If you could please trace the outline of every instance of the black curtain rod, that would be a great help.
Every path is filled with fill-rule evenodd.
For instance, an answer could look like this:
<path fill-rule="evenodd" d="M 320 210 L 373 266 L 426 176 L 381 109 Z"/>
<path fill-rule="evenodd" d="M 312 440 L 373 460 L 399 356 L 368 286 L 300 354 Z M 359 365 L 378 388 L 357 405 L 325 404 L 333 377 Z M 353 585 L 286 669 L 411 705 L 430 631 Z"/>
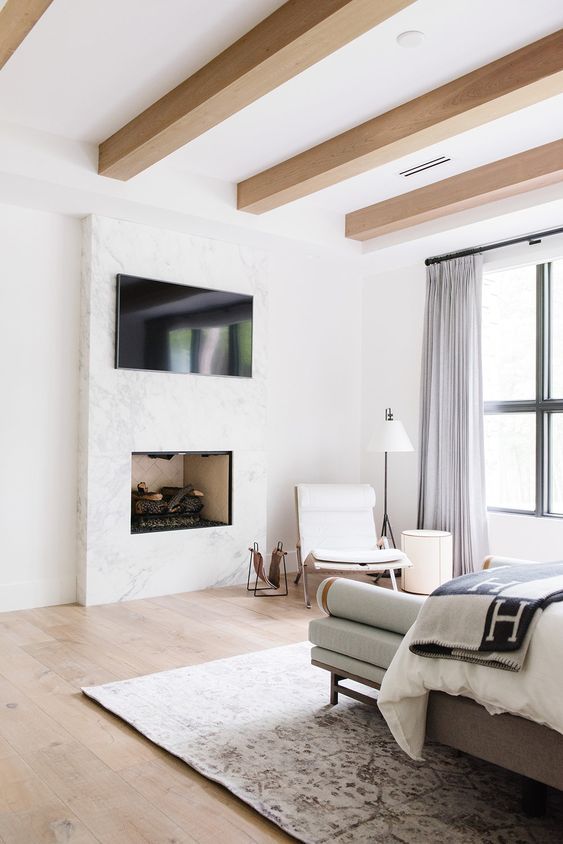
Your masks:
<path fill-rule="evenodd" d="M 446 260 L 473 255 L 516 244 L 527 241 L 531 245 L 539 243 L 542 239 L 546 237 L 563 233 L 563 227 L 553 229 L 534 233 L 506 240 L 471 248 L 425 259 L 425 265 L 427 266 L 439 263 Z"/>

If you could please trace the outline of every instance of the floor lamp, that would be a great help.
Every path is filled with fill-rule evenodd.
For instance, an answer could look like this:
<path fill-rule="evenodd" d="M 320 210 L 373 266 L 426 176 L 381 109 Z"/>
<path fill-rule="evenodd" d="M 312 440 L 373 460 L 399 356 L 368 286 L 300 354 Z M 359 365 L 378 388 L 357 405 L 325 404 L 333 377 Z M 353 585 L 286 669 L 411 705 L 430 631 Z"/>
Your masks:
<path fill-rule="evenodd" d="M 402 423 L 398 420 L 394 420 L 391 408 L 386 408 L 384 420 L 379 425 L 373 433 L 368 445 L 368 452 L 384 452 L 385 458 L 384 481 L 384 512 L 381 536 L 391 538 L 392 546 L 396 547 L 394 538 L 387 510 L 387 458 L 389 452 L 412 452 L 414 449 Z"/>

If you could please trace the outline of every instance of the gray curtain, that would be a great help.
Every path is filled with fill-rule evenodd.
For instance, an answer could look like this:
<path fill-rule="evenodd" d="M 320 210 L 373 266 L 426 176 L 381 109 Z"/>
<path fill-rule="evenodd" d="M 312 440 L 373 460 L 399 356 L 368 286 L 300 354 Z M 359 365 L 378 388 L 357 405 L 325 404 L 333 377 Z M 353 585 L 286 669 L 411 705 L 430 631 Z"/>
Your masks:
<path fill-rule="evenodd" d="M 418 528 L 452 531 L 454 576 L 477 570 L 488 552 L 488 536 L 486 516 L 483 425 L 481 337 L 482 265 L 481 256 L 469 256 L 445 261 L 428 267 L 424 333 L 422 359 L 420 474 Z"/>

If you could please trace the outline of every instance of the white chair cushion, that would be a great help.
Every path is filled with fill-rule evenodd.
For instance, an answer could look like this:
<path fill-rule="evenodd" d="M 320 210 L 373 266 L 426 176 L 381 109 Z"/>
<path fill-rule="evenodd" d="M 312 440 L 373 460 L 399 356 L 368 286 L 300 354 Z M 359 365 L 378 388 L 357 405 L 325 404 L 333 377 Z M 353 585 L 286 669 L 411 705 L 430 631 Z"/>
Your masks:
<path fill-rule="evenodd" d="M 306 558 L 313 548 L 338 548 L 346 551 L 351 548 L 374 549 L 378 540 L 374 522 L 373 509 L 375 502 L 375 493 L 372 487 L 366 484 L 302 484 L 297 487 L 299 533 L 302 557 Z"/>
<path fill-rule="evenodd" d="M 315 548 L 311 553 L 316 560 L 334 563 L 376 564 L 389 562 L 402 561 L 408 566 L 410 563 L 402 551 L 395 549 L 356 549 L 352 548 L 344 549 L 335 549 Z"/>
<path fill-rule="evenodd" d="M 382 573 L 391 569 L 396 570 L 400 570 L 411 566 L 410 561 L 404 560 L 388 562 L 368 563 L 338 563 L 318 561 L 311 555 L 307 558 L 306 563 L 316 571 L 328 572 L 332 571 L 341 573 L 360 572 L 364 574 L 370 573 Z"/>
<path fill-rule="evenodd" d="M 375 505 L 375 491 L 369 484 L 299 484 L 297 488 L 299 509 L 300 513 L 314 511 L 329 512 L 334 511 L 338 512 L 355 511 L 372 511 Z"/>

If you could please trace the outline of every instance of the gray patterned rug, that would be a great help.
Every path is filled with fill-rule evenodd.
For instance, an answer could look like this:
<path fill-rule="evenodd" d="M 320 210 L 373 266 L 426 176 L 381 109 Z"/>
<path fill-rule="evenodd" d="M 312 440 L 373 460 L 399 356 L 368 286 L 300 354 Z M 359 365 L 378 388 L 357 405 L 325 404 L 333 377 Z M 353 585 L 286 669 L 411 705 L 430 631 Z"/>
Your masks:
<path fill-rule="evenodd" d="M 135 727 L 138 731 L 212 780 L 219 783 L 298 840 L 310 844 L 436 844 L 549 844 L 563 841 L 563 800 L 559 793 L 551 795 L 547 819 L 528 819 L 520 813 L 518 778 L 495 767 L 434 744 L 427 747 L 425 764 L 413 762 L 398 748 L 377 712 L 348 699 L 334 707 L 328 705 L 328 674 L 309 665 L 309 644 L 299 644 L 84 689 L 84 693 Z"/>

